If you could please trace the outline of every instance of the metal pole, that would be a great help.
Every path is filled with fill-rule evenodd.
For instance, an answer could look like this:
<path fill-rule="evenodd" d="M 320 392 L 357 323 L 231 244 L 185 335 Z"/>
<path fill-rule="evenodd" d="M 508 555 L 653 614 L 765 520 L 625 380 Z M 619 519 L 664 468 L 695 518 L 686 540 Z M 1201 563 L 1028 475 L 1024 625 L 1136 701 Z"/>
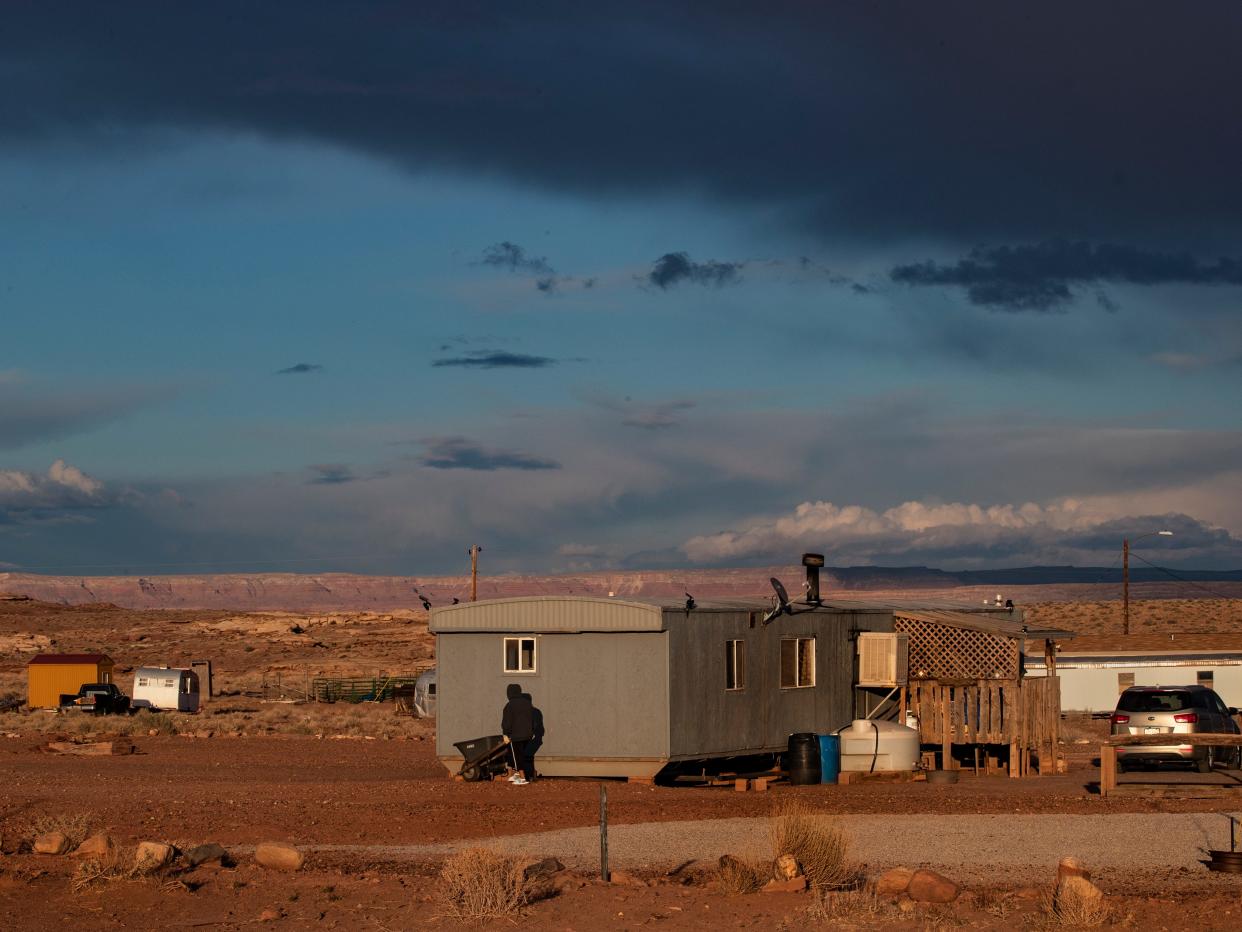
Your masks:
<path fill-rule="evenodd" d="M 1129 558 L 1129 539 L 1123 539 L 1123 634 L 1128 636 L 1130 629 L 1129 588 L 1129 574 L 1128 570 Z"/>
<path fill-rule="evenodd" d="M 610 882 L 610 873 L 608 863 L 608 825 L 607 802 L 607 786 L 601 782 L 600 789 L 600 841 L 601 879 L 605 882 Z"/>

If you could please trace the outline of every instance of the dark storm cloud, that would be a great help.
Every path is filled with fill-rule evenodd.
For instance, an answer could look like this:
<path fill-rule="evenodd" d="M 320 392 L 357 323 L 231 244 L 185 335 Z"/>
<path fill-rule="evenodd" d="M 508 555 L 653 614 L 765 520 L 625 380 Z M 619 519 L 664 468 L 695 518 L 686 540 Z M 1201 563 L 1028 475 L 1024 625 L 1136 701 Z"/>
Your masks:
<path fill-rule="evenodd" d="M 306 374 L 321 371 L 324 367 L 320 364 L 300 362 L 283 369 L 277 370 L 276 375 Z"/>
<path fill-rule="evenodd" d="M 357 481 L 357 477 L 348 465 L 340 464 L 317 464 L 310 467 L 315 476 L 308 480 L 309 484 L 326 485 L 338 485 Z"/>
<path fill-rule="evenodd" d="M 479 264 L 502 269 L 512 272 L 520 272 L 546 276 L 554 275 L 555 271 L 544 257 L 531 256 L 520 245 L 507 241 L 492 245 L 485 249 Z"/>
<path fill-rule="evenodd" d="M 6 92 L 0 100 L 0 138 L 10 145 L 55 139 L 94 157 L 100 145 L 149 144 L 161 128 L 256 133 L 279 139 L 319 141 L 386 159 L 412 170 L 452 169 L 592 196 L 638 193 L 659 197 L 687 192 L 726 204 L 776 208 L 792 223 L 857 237 L 928 234 L 953 239 L 1037 239 L 1060 234 L 1110 240 L 1156 230 L 1175 241 L 1236 235 L 1242 207 L 1242 122 L 1229 118 L 1231 90 L 1242 84 L 1242 56 L 1236 55 L 1242 5 L 1221 0 L 1182 6 L 1145 0 L 1124 6 L 1059 2 L 1025 5 L 907 0 L 876 4 L 810 4 L 797 0 L 705 6 L 687 1 L 527 5 L 247 2 L 105 4 L 80 2 L 7 4 L 0 48 Z"/>
<path fill-rule="evenodd" d="M 488 369 L 503 368 L 546 368 L 556 364 L 558 360 L 548 357 L 502 351 L 474 351 L 463 356 L 438 359 L 432 362 L 432 367 L 454 367 Z"/>
<path fill-rule="evenodd" d="M 6 384 L 0 381 L 0 450 L 17 448 L 90 431 L 149 406 L 159 396 L 167 397 L 167 393 L 150 389 L 108 388 L 104 387 L 64 389 L 53 389 L 43 384 Z"/>
<path fill-rule="evenodd" d="M 549 470 L 562 468 L 558 461 L 510 450 L 486 448 L 464 437 L 425 438 L 421 441 L 426 451 L 418 460 L 422 465 L 437 469 L 460 469 L 489 471 L 506 469 L 527 470 Z"/>
<path fill-rule="evenodd" d="M 1036 244 L 972 249 L 966 257 L 950 264 L 927 262 L 896 266 L 890 273 L 892 281 L 913 286 L 957 286 L 965 288 L 971 303 L 1005 311 L 1053 311 L 1074 300 L 1075 290 L 1108 283 L 1148 286 L 1168 284 L 1242 285 L 1242 262 L 1231 257 L 1202 261 L 1185 252 L 1170 253 L 1116 244 L 1052 240 Z M 1098 291 L 1096 299 L 1107 311 L 1116 309 L 1110 297 Z"/>
<path fill-rule="evenodd" d="M 743 263 L 737 262 L 721 262 L 714 260 L 694 263 L 686 252 L 666 253 L 656 260 L 646 278 L 649 283 L 664 290 L 686 281 L 696 284 L 720 286 L 737 283 L 740 279 L 740 273 Z"/>

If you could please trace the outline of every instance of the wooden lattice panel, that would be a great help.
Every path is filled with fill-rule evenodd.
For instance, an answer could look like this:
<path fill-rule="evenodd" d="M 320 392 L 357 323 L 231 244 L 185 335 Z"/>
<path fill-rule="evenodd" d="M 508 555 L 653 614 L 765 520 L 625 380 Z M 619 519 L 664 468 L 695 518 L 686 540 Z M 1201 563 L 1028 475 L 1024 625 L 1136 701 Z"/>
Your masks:
<path fill-rule="evenodd" d="M 957 679 L 990 679 L 1017 680 L 1019 668 L 1019 648 L 1016 640 L 975 630 L 965 629 L 897 615 L 895 619 L 895 630 L 909 634 L 909 678 L 914 679 L 952 680 Z"/>

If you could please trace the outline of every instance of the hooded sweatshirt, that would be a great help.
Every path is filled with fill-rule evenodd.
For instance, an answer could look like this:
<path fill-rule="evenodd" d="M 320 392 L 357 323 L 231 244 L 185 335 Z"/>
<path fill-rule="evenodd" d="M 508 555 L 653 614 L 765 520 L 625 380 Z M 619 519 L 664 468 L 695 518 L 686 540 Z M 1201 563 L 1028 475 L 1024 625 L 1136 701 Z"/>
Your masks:
<path fill-rule="evenodd" d="M 508 701 L 505 706 L 502 715 L 502 733 L 510 738 L 512 742 L 529 741 L 534 737 L 534 718 L 531 698 L 523 693 L 519 684 L 510 684 L 507 688 Z"/>

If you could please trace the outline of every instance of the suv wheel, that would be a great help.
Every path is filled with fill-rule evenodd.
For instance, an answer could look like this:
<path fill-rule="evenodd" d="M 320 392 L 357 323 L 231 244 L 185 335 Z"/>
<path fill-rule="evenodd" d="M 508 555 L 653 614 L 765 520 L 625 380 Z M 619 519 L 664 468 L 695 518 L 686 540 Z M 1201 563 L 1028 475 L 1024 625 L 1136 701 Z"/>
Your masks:
<path fill-rule="evenodd" d="M 1196 766 L 1199 773 L 1210 773 L 1214 764 L 1215 752 L 1215 748 L 1208 746 L 1202 758 L 1196 761 Z"/>

